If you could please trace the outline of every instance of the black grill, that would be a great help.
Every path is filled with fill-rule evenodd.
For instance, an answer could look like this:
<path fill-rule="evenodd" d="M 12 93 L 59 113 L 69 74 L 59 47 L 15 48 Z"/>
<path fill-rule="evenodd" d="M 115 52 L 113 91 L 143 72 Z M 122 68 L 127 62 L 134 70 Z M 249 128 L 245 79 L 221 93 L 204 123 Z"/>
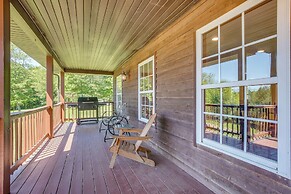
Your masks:
<path fill-rule="evenodd" d="M 81 122 L 96 121 L 98 124 L 98 98 L 96 97 L 79 97 L 78 100 L 78 115 L 77 124 L 81 124 Z M 88 111 L 88 110 L 95 111 L 96 111 L 96 117 L 86 118 L 81 118 L 81 112 Z"/>

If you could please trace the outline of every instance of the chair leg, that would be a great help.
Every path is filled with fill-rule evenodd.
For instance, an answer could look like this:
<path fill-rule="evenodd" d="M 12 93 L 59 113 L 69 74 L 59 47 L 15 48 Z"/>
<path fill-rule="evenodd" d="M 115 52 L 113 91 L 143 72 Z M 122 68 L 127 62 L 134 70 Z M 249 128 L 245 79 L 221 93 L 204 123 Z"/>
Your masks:
<path fill-rule="evenodd" d="M 115 151 L 112 156 L 109 167 L 110 168 L 112 169 L 114 166 L 116 159 L 117 155 L 117 151 Z"/>
<path fill-rule="evenodd" d="M 101 122 L 99 126 L 99 134 L 101 132 L 102 128 L 102 126 L 103 122 Z"/>

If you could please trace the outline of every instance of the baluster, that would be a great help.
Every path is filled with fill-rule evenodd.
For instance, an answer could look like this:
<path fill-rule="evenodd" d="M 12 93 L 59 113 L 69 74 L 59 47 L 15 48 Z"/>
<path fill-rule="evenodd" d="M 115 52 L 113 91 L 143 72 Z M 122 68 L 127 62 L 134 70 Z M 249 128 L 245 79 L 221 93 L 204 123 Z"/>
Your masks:
<path fill-rule="evenodd" d="M 32 119 L 32 115 L 29 115 L 29 149 L 27 150 L 30 150 L 32 146 L 32 131 L 33 127 L 32 122 L 33 124 Z"/>
<path fill-rule="evenodd" d="M 28 133 L 27 135 L 28 129 L 28 119 L 26 115 L 25 117 L 25 141 L 24 139 L 25 147 L 25 152 L 24 153 L 28 152 L 27 151 L 28 145 Z"/>
<path fill-rule="evenodd" d="M 10 165 L 12 165 L 14 161 L 13 160 L 13 153 L 14 149 L 13 144 L 13 127 L 14 129 L 13 124 L 14 121 L 12 120 L 10 120 Z"/>
<path fill-rule="evenodd" d="M 34 113 L 33 116 L 33 147 L 36 143 L 36 113 Z"/>
<path fill-rule="evenodd" d="M 19 143 L 20 149 L 20 158 L 23 154 L 24 149 L 23 140 L 23 118 L 18 119 L 21 121 L 19 121 L 20 127 L 19 126 L 20 134 L 20 139 Z"/>
<path fill-rule="evenodd" d="M 18 124 L 19 126 L 18 122 L 18 118 L 16 118 L 15 121 L 15 128 L 14 132 L 15 136 L 14 151 L 15 149 L 14 158 L 14 162 L 18 160 L 18 154 L 19 156 L 18 147 L 19 149 L 18 142 L 19 140 L 18 137 L 19 139 L 18 134 L 18 127 L 19 129 Z"/>

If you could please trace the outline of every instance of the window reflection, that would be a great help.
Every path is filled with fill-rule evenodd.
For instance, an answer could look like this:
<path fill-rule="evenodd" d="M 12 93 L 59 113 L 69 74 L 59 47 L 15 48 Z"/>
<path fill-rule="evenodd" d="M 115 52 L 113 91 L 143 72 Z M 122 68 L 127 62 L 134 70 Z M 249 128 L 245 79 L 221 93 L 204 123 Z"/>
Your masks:
<path fill-rule="evenodd" d="M 150 115 L 154 114 L 153 113 L 153 108 L 149 106 L 141 106 L 141 117 L 147 119 L 149 119 Z"/>
<path fill-rule="evenodd" d="M 244 87 L 228 87 L 222 89 L 223 108 L 223 114 L 231 115 L 236 116 L 244 116 Z"/>
<path fill-rule="evenodd" d="M 246 51 L 246 77 L 248 80 L 251 79 L 268 78 L 277 76 L 276 68 L 277 64 L 276 65 L 277 46 L 277 42 L 276 38 L 264 42 L 247 47 L 246 48 L 245 53 Z"/>
<path fill-rule="evenodd" d="M 218 28 L 216 28 L 204 34 L 203 35 L 203 57 L 205 57 L 213 55 L 218 53 Z"/>
<path fill-rule="evenodd" d="M 204 138 L 205 138 L 218 142 L 220 142 L 220 118 L 219 116 L 209 115 L 205 114 L 204 117 Z"/>
<path fill-rule="evenodd" d="M 242 59 L 241 49 L 239 49 L 239 50 L 228 53 L 221 55 L 221 83 L 226 82 L 230 82 L 235 81 L 242 80 L 242 62 L 241 57 Z"/>
<path fill-rule="evenodd" d="M 220 31 L 220 36 L 221 40 L 220 44 L 220 50 L 221 52 L 238 47 L 242 45 L 242 31 L 241 16 L 238 17 L 233 19 L 221 25 Z"/>
<path fill-rule="evenodd" d="M 214 57 L 209 59 L 203 60 L 202 69 L 202 84 L 211 84 L 218 83 L 219 81 L 219 70 L 218 57 Z"/>
<path fill-rule="evenodd" d="M 273 0 L 255 9 L 249 10 L 251 11 L 246 12 L 245 17 L 245 40 L 246 44 L 264 38 L 277 34 L 277 1 Z"/>
<path fill-rule="evenodd" d="M 220 113 L 220 89 L 205 89 L 204 91 L 205 105 L 204 110 L 205 112 L 214 113 Z"/>
<path fill-rule="evenodd" d="M 278 133 L 277 129 L 277 124 L 271 123 L 270 122 L 254 121 L 249 120 L 248 123 L 248 127 L 247 125 L 248 130 L 247 151 L 256 155 L 264 157 L 272 160 L 277 161 L 277 154 L 278 144 L 277 133 Z"/>
<path fill-rule="evenodd" d="M 148 67 L 149 68 L 148 73 L 149 75 L 153 75 L 153 61 L 150 61 Z"/>
<path fill-rule="evenodd" d="M 277 120 L 277 84 L 273 84 L 271 85 L 250 86 L 249 86 L 247 92 L 248 90 L 247 98 L 248 96 L 248 117 L 263 119 L 272 120 Z"/>
<path fill-rule="evenodd" d="M 223 130 L 222 143 L 235 148 L 243 150 L 243 138 L 244 124 L 244 120 L 242 119 L 227 117 L 223 117 Z"/>

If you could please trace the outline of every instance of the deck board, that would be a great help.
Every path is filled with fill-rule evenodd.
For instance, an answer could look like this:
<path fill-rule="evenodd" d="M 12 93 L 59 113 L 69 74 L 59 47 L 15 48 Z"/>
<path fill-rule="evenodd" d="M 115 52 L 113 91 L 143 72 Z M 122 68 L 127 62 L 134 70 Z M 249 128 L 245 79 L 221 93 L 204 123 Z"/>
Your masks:
<path fill-rule="evenodd" d="M 150 167 L 122 157 L 117 157 L 116 163 L 113 170 L 109 168 L 109 162 L 111 158 L 111 154 L 108 150 L 111 142 L 103 142 L 103 132 L 99 133 L 97 124 L 86 124 L 78 126 L 72 123 L 65 123 L 61 129 L 55 134 L 55 138 L 47 142 L 44 146 L 26 166 L 22 167 L 22 171 L 15 175 L 11 186 L 11 193 L 113 193 L 129 193 L 193 193 L 212 193 L 207 188 L 168 160 L 154 151 L 150 156 L 156 163 L 157 167 Z"/>

